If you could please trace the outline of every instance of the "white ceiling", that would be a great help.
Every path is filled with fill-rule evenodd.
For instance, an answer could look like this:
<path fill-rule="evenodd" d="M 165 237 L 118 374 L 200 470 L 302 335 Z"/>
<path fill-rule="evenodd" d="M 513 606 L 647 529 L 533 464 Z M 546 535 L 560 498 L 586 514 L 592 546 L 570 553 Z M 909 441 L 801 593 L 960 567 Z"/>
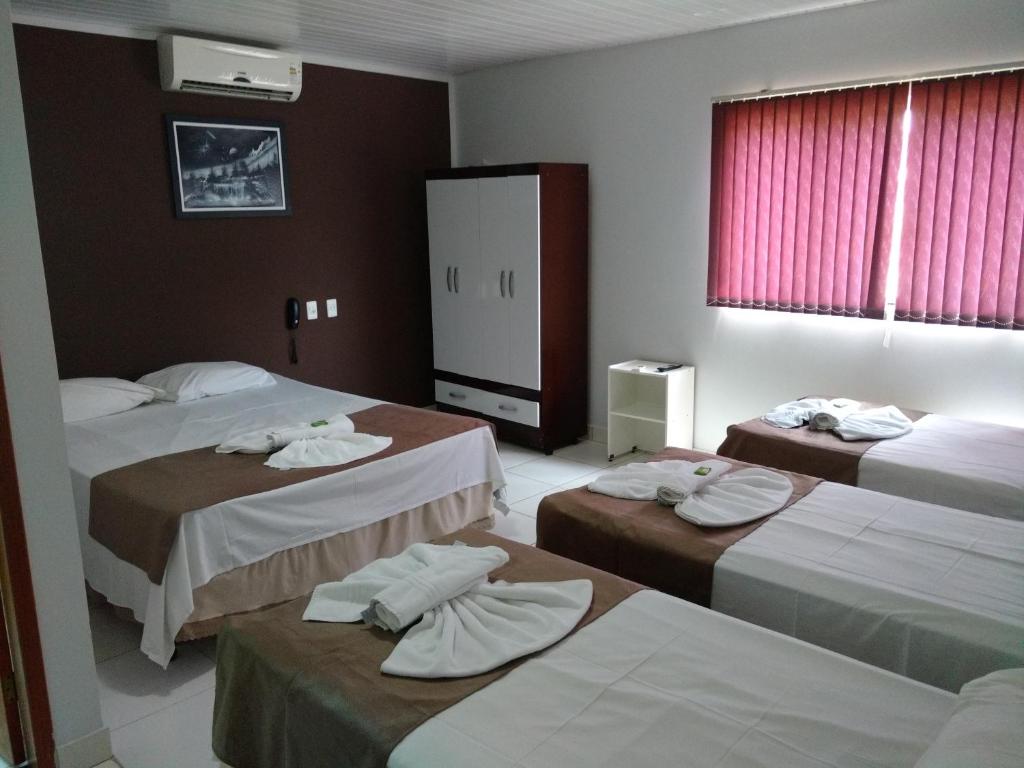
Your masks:
<path fill-rule="evenodd" d="M 510 62 L 659 38 L 869 1 L 859 0 L 12 0 L 12 15 L 17 22 L 151 38 L 162 32 L 192 33 L 197 36 L 224 37 L 296 51 L 311 61 L 425 76 L 445 76 Z"/>

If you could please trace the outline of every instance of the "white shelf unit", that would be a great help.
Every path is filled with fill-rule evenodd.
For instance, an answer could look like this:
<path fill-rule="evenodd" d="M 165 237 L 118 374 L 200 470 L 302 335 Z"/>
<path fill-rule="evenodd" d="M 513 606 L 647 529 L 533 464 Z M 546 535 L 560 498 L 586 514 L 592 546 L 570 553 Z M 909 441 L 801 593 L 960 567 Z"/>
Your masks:
<path fill-rule="evenodd" d="M 608 440 L 609 460 L 628 452 L 636 450 L 655 452 L 669 446 L 692 449 L 693 437 L 694 369 L 688 365 L 662 372 L 656 370 L 670 363 L 642 360 L 633 360 L 609 366 L 608 371 Z"/>

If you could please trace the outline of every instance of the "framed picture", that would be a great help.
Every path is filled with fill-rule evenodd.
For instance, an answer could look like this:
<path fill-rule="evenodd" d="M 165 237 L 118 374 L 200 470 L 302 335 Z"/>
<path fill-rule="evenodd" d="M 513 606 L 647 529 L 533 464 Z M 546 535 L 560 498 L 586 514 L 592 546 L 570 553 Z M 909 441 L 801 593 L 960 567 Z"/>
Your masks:
<path fill-rule="evenodd" d="M 178 218 L 291 215 L 291 203 L 288 189 L 282 126 L 274 121 L 212 120 L 168 115 L 166 119 L 175 210 Z"/>

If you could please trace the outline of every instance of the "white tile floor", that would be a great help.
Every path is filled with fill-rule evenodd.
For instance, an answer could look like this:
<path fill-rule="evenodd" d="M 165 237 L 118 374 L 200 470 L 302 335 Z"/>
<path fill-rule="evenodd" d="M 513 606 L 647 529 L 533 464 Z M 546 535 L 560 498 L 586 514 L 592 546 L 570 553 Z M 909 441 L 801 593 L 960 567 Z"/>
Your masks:
<path fill-rule="evenodd" d="M 181 645 L 177 657 L 167 671 L 160 670 L 137 650 L 142 629 L 136 624 L 116 618 L 108 607 L 91 607 L 90 613 L 104 722 L 111 730 L 115 757 L 124 768 L 215 767 L 220 765 L 211 750 L 211 722 L 214 694 L 215 643 L 212 639 Z M 493 533 L 528 544 L 535 544 L 537 506 L 544 496 L 558 490 L 584 485 L 609 466 L 605 444 L 583 441 L 549 456 L 501 442 L 499 449 L 508 478 L 507 498 L 511 511 L 507 516 L 498 515 Z M 627 454 L 613 464 L 625 463 L 633 458 Z"/>

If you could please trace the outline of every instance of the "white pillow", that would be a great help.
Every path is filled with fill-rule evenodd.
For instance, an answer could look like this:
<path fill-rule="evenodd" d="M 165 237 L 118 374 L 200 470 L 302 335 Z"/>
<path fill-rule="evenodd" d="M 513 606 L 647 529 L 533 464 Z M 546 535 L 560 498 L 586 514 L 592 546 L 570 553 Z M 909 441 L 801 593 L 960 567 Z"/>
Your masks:
<path fill-rule="evenodd" d="M 962 768 L 966 766 L 984 768 L 1019 768 L 1024 765 L 1024 667 L 994 672 L 965 684 L 961 689 L 954 712 L 929 748 L 916 763 L 915 768 Z"/>
<path fill-rule="evenodd" d="M 137 383 L 161 389 L 164 393 L 156 398 L 168 401 L 184 402 L 206 397 L 275 384 L 273 377 L 262 368 L 238 362 L 205 362 L 179 364 L 145 375 L 139 379 Z"/>
<path fill-rule="evenodd" d="M 60 394 L 65 423 L 71 423 L 127 411 L 149 401 L 162 394 L 161 390 L 148 386 L 117 378 L 77 378 L 60 381 Z"/>

